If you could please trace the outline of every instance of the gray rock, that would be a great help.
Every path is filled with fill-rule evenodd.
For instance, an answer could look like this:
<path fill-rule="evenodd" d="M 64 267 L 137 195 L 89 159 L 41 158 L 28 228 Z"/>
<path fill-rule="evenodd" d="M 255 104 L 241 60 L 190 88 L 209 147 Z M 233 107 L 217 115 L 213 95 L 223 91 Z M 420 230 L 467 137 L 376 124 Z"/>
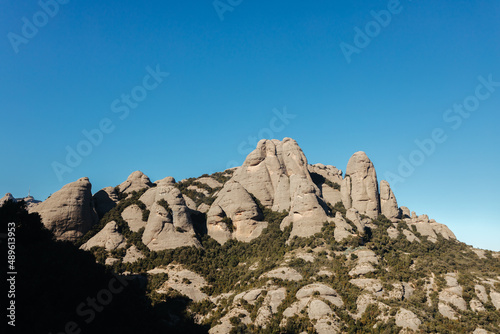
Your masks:
<path fill-rule="evenodd" d="M 233 180 L 228 180 L 220 192 L 207 214 L 207 226 L 208 234 L 221 244 L 232 238 L 236 238 L 238 240 L 247 242 L 259 236 L 268 223 L 262 220 L 263 216 L 258 206 L 244 187 L 239 183 Z M 228 226 L 224 220 L 226 216 L 232 220 L 232 226 Z"/>
<path fill-rule="evenodd" d="M 122 234 L 118 231 L 118 227 L 115 221 L 111 221 L 99 232 L 80 247 L 81 249 L 85 250 L 89 250 L 93 247 L 103 247 L 109 251 L 125 247 L 126 245 L 126 241 Z"/>
<path fill-rule="evenodd" d="M 275 140 L 261 140 L 254 151 L 249 154 L 242 166 L 235 171 L 233 180 L 241 184 L 248 192 L 252 194 L 265 206 L 275 211 L 289 210 L 288 224 L 294 222 L 291 237 L 296 235 L 306 237 L 321 231 L 322 226 L 328 219 L 320 197 L 321 192 L 312 180 L 309 171 L 306 157 L 296 142 L 289 138 L 284 138 L 283 141 Z"/>
<path fill-rule="evenodd" d="M 400 234 L 397 228 L 393 227 L 391 227 L 387 229 L 387 232 L 389 236 L 391 239 L 395 239 L 398 238 L 399 234 Z"/>
<path fill-rule="evenodd" d="M 500 293 L 492 290 L 491 292 L 490 290 L 490 297 L 493 304 L 497 310 L 500 310 Z"/>
<path fill-rule="evenodd" d="M 458 319 L 455 311 L 448 305 L 440 302 L 439 304 L 438 302 L 438 309 L 439 311 L 443 316 L 448 318 L 452 320 L 456 320 Z"/>
<path fill-rule="evenodd" d="M 411 231 L 404 229 L 403 228 L 403 233 L 406 237 L 408 241 L 412 242 L 414 241 L 421 242 L 420 239 L 415 236 Z"/>
<path fill-rule="evenodd" d="M 142 219 L 143 215 L 142 210 L 135 204 L 129 206 L 124 209 L 121 215 L 122 217 L 127 223 L 130 229 L 131 230 L 135 232 L 139 231 L 141 228 L 146 226 L 146 222 Z"/>
<path fill-rule="evenodd" d="M 53 232 L 56 238 L 60 240 L 75 241 L 84 235 L 99 220 L 93 204 L 91 189 L 91 184 L 87 178 L 82 178 L 64 186 L 45 201 L 34 206 L 29 209 L 30 212 L 37 212 L 39 213 L 46 228 Z"/>
<path fill-rule="evenodd" d="M 285 280 L 296 281 L 300 281 L 303 277 L 299 272 L 294 269 L 287 267 L 280 267 L 263 274 L 258 278 L 277 278 Z"/>
<path fill-rule="evenodd" d="M 471 310 L 475 312 L 479 312 L 486 311 L 486 310 L 482 303 L 477 299 L 473 298 L 474 299 L 471 299 L 469 303 Z"/>
<path fill-rule="evenodd" d="M 153 191 L 154 189 L 154 200 L 150 207 L 150 214 L 142 238 L 143 243 L 150 249 L 154 251 L 169 249 L 185 246 L 200 246 L 195 233 L 189 210 L 180 191 L 174 186 L 169 178 L 159 182 L 156 188 L 147 191 L 144 195 L 148 194 L 144 200 L 151 202 L 150 198 L 153 198 Z M 169 210 L 158 204 L 161 199 L 166 201 L 169 207 Z"/>
<path fill-rule="evenodd" d="M 311 297 L 317 295 L 321 298 L 327 300 L 333 304 L 339 307 L 343 307 L 343 301 L 339 294 L 332 288 L 324 284 L 320 283 L 314 283 L 305 286 L 298 290 L 296 294 L 297 299 L 302 299 Z"/>
<path fill-rule="evenodd" d="M 377 218 L 380 212 L 380 201 L 379 197 L 377 176 L 373 164 L 364 152 L 359 151 L 353 154 L 353 155 L 349 160 L 346 170 L 346 176 L 349 175 L 351 182 L 351 191 L 350 195 L 352 202 L 352 207 L 356 208 L 361 214 L 364 214 L 373 219 Z M 348 210 L 350 207 L 346 207 Z"/>
<path fill-rule="evenodd" d="M 119 189 L 121 192 L 128 193 L 141 190 L 145 188 L 149 188 L 153 185 L 149 178 L 140 171 L 136 171 L 129 175 L 129 176 L 126 181 L 119 185 Z"/>
<path fill-rule="evenodd" d="M 334 236 L 336 241 L 339 242 L 348 237 L 354 234 L 352 227 L 345 220 L 340 213 L 341 212 L 337 212 L 335 218 L 334 217 L 333 221 L 335 224 Z"/>
<path fill-rule="evenodd" d="M 313 299 L 310 303 L 308 309 L 308 315 L 310 319 L 315 319 L 317 320 L 323 317 L 328 316 L 332 314 L 332 310 L 331 309 L 326 303 L 322 301 L 317 299 Z"/>
<path fill-rule="evenodd" d="M 118 195 L 114 187 L 107 187 L 98 191 L 93 197 L 94 202 L 96 211 L 100 218 L 101 217 L 108 212 L 114 208 L 117 204 L 118 200 Z"/>
<path fill-rule="evenodd" d="M 397 201 L 393 192 L 392 191 L 388 182 L 383 179 L 380 183 L 380 199 L 381 213 L 387 218 L 393 221 L 397 221 L 401 216 L 400 210 L 398 206 Z"/>
<path fill-rule="evenodd" d="M 397 313 L 395 317 L 396 325 L 400 327 L 412 329 L 411 330 L 417 331 L 421 323 L 420 319 L 412 312 L 406 309 L 402 308 L 397 312 Z"/>
<path fill-rule="evenodd" d="M 475 285 L 475 292 L 480 301 L 484 302 L 482 303 L 487 303 L 488 301 L 488 295 L 486 290 L 484 286 L 482 285 Z"/>
<path fill-rule="evenodd" d="M 364 221 L 362 221 L 359 213 L 355 208 L 351 208 L 347 210 L 346 214 L 346 218 L 352 221 L 356 227 L 359 233 L 363 234 L 364 233 L 365 225 Z"/>
<path fill-rule="evenodd" d="M 123 259 L 123 263 L 133 263 L 140 259 L 144 258 L 145 257 L 134 244 L 132 246 L 128 248 L 125 255 Z"/>
<path fill-rule="evenodd" d="M 403 206 L 401 208 L 400 206 L 402 217 L 403 218 L 410 218 L 411 214 L 410 210 L 407 207 Z"/>

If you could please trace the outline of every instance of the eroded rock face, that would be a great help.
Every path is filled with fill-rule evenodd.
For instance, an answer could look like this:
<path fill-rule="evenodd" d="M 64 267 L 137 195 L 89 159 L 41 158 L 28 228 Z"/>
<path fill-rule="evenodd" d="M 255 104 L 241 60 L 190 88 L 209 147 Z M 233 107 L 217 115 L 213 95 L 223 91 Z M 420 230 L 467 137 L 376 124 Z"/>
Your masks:
<path fill-rule="evenodd" d="M 359 151 L 355 153 L 350 159 L 347 165 L 346 171 L 345 186 L 350 181 L 351 186 L 350 193 L 351 205 L 345 208 L 347 209 L 354 207 L 362 214 L 374 219 L 380 214 L 380 202 L 379 197 L 377 176 L 373 164 L 364 152 Z M 350 201 L 346 200 L 345 206 Z"/>
<path fill-rule="evenodd" d="M 222 244 L 231 238 L 235 238 L 241 241 L 249 241 L 259 236 L 264 228 L 267 227 L 267 222 L 262 221 L 263 216 L 258 206 L 244 187 L 236 181 L 231 180 L 226 183 L 207 213 L 207 230 L 209 235 Z"/>
<path fill-rule="evenodd" d="M 134 191 L 138 191 L 143 189 L 145 188 L 149 188 L 153 185 L 149 178 L 144 174 L 140 171 L 136 171 L 129 175 L 129 176 L 126 181 L 125 181 L 121 184 L 118 186 L 120 191 L 126 193 L 130 193 Z"/>
<path fill-rule="evenodd" d="M 103 247 L 109 251 L 114 250 L 118 248 L 122 248 L 126 246 L 126 241 L 122 234 L 118 231 L 118 227 L 115 221 L 111 221 L 99 232 L 80 247 L 81 249 L 85 250 L 89 250 L 93 247 Z"/>
<path fill-rule="evenodd" d="M 397 201 L 393 192 L 392 191 L 388 182 L 383 179 L 380 183 L 380 199 L 381 213 L 387 218 L 394 221 L 398 220 L 401 216 L 400 210 L 398 206 Z"/>
<path fill-rule="evenodd" d="M 438 238 L 437 234 L 440 234 L 443 238 L 448 239 L 456 239 L 454 234 L 446 225 L 438 223 L 433 219 L 429 219 L 429 218 L 426 214 L 417 216 L 415 212 L 412 212 L 412 217 L 404 219 L 408 226 L 415 226 L 418 232 L 422 235 L 428 237 L 429 241 L 433 242 L 433 243 L 437 242 Z"/>
<path fill-rule="evenodd" d="M 145 257 L 139 249 L 134 245 L 131 246 L 131 247 L 127 249 L 126 253 L 123 259 L 123 263 L 133 263 L 140 259 L 144 258 Z"/>
<path fill-rule="evenodd" d="M 400 327 L 412 329 L 412 330 L 417 331 L 421 323 L 420 319 L 412 312 L 403 308 L 401 308 L 397 313 L 395 318 L 396 322 L 396 325 Z"/>
<path fill-rule="evenodd" d="M 108 212 L 116 206 L 119 199 L 115 188 L 111 187 L 107 187 L 100 190 L 94 194 L 93 199 L 95 204 L 95 208 L 97 213 L 99 217 L 102 217 Z"/>
<path fill-rule="evenodd" d="M 150 213 L 142 239 L 143 243 L 150 249 L 154 251 L 169 249 L 185 246 L 200 246 L 195 233 L 189 210 L 180 191 L 173 184 L 171 178 L 167 178 L 157 183 L 157 187 L 149 190 L 140 198 L 149 207 Z M 168 204 L 167 208 L 160 204 L 162 199 Z"/>
<path fill-rule="evenodd" d="M 320 196 L 321 192 L 310 176 L 306 157 L 296 142 L 289 138 L 284 138 L 283 141 L 275 140 L 261 140 L 254 151 L 248 155 L 243 165 L 235 171 L 232 181 L 239 183 L 248 193 L 254 196 L 265 206 L 275 211 L 281 211 L 285 210 L 290 212 L 287 223 L 293 223 L 292 237 L 296 235 L 306 237 L 321 231 L 323 224 L 328 219 Z M 220 196 L 224 194 L 225 186 L 221 191 Z M 216 214 L 219 209 L 214 208 Z M 219 232 L 223 234 L 224 230 Z"/>
<path fill-rule="evenodd" d="M 98 217 L 94 207 L 91 190 L 91 184 L 88 178 L 82 178 L 64 186 L 45 201 L 29 208 L 29 212 L 37 212 L 39 213 L 46 228 L 53 232 L 56 238 L 60 240 L 75 241 L 89 231 L 92 226 L 97 223 Z"/>
<path fill-rule="evenodd" d="M 139 231 L 142 227 L 145 227 L 146 223 L 143 219 L 143 213 L 141 209 L 135 204 L 129 206 L 124 209 L 121 215 L 122 217 L 127 223 L 130 229 L 131 230 L 135 232 Z"/>

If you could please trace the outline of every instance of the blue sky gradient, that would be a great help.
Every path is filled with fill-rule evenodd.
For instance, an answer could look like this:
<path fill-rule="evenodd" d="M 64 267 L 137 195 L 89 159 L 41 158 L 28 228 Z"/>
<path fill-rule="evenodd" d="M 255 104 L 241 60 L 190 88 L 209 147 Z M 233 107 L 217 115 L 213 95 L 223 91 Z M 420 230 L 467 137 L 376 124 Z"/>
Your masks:
<path fill-rule="evenodd" d="M 332 164 L 344 171 L 350 155 L 362 149 L 374 162 L 380 180 L 398 172 L 401 157 L 408 160 L 418 147 L 414 142 L 431 138 L 434 129 L 441 129 L 446 138 L 407 176 L 397 182 L 390 181 L 399 203 L 449 226 L 460 240 L 478 247 L 500 251 L 500 220 L 497 210 L 500 206 L 499 150 L 500 86 L 483 87 L 480 92 L 489 96 L 479 102 L 455 130 L 458 113 L 451 113 L 455 121 L 444 120 L 447 110 L 475 95 L 481 78 L 500 83 L 500 3 L 496 1 L 362 1 L 289 1 L 283 2 L 221 0 L 227 11 L 218 13 L 212 1 L 66 1 L 44 19 L 39 1 L 3 1 L 0 13 L 0 86 L 2 118 L 0 125 L 1 154 L 0 175 L 0 196 L 9 191 L 16 197 L 26 196 L 29 186 L 35 198 L 43 200 L 66 184 L 84 176 L 90 177 L 94 191 L 121 183 L 133 170 L 141 170 L 153 180 L 171 176 L 180 179 L 218 171 L 243 162 L 248 149 L 258 139 L 291 137 L 297 140 L 311 163 Z M 107 118 L 113 127 L 72 170 L 58 176 L 54 171 L 54 162 L 66 165 L 67 146 L 74 150 L 86 139 L 82 131 L 91 131 Z M 371 32 L 369 45 L 356 47 L 356 28 L 376 27 L 373 13 L 397 7 L 388 23 Z M 111 103 L 135 91 L 136 95 L 144 91 L 148 95 L 122 120 Z M 144 76 L 157 67 L 168 74 L 153 90 L 142 89 Z M 39 23 L 38 31 L 28 38 L 22 33 L 26 21 Z M 284 124 L 272 120 L 285 109 L 293 116 Z M 347 59 L 341 47 L 342 42 L 358 48 Z"/>

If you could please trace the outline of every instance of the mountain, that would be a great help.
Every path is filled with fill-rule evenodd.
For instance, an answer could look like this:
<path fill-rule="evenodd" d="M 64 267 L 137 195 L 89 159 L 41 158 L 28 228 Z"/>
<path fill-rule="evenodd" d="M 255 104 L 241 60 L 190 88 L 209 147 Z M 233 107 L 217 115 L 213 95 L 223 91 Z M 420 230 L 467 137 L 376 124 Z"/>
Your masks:
<path fill-rule="evenodd" d="M 58 240 L 71 242 L 82 250 L 92 253 L 98 262 L 127 277 L 142 277 L 148 281 L 144 292 L 153 307 L 172 297 L 189 298 L 187 315 L 210 333 L 280 332 L 293 333 L 363 333 L 367 332 L 396 333 L 427 332 L 500 333 L 500 253 L 472 248 L 459 241 L 447 226 L 398 205 L 396 197 L 386 180 L 378 180 L 374 165 L 364 152 L 355 152 L 348 161 L 345 173 L 333 166 L 320 164 L 311 165 L 295 140 L 286 137 L 281 140 L 261 140 L 240 167 L 177 182 L 172 176 L 153 182 L 140 171 L 133 172 L 121 185 L 105 188 L 92 195 L 90 182 L 86 177 L 65 186 L 45 201 L 27 208 L 32 213 L 38 213 L 44 225 Z M 172 316 L 172 309 L 165 309 L 156 315 L 174 326 L 181 318 Z"/>

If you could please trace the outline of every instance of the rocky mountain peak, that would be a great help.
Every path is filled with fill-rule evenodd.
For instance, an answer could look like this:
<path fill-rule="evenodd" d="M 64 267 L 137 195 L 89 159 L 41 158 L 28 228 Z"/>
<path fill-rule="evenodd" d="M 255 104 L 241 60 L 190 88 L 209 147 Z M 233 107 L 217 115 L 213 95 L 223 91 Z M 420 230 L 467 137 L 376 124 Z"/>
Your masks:
<path fill-rule="evenodd" d="M 118 186 L 120 191 L 126 193 L 130 193 L 134 191 L 138 191 L 142 189 L 151 187 L 152 183 L 150 179 L 145 174 L 140 171 L 136 171 L 132 173 L 131 173 L 127 179 L 127 180 Z"/>
<path fill-rule="evenodd" d="M 98 221 L 98 217 L 94 207 L 91 190 L 92 186 L 88 178 L 84 177 L 66 185 L 43 202 L 34 205 L 30 207 L 30 211 L 39 213 L 46 228 L 52 231 L 57 239 L 72 241 L 76 241 L 86 233 Z"/>

